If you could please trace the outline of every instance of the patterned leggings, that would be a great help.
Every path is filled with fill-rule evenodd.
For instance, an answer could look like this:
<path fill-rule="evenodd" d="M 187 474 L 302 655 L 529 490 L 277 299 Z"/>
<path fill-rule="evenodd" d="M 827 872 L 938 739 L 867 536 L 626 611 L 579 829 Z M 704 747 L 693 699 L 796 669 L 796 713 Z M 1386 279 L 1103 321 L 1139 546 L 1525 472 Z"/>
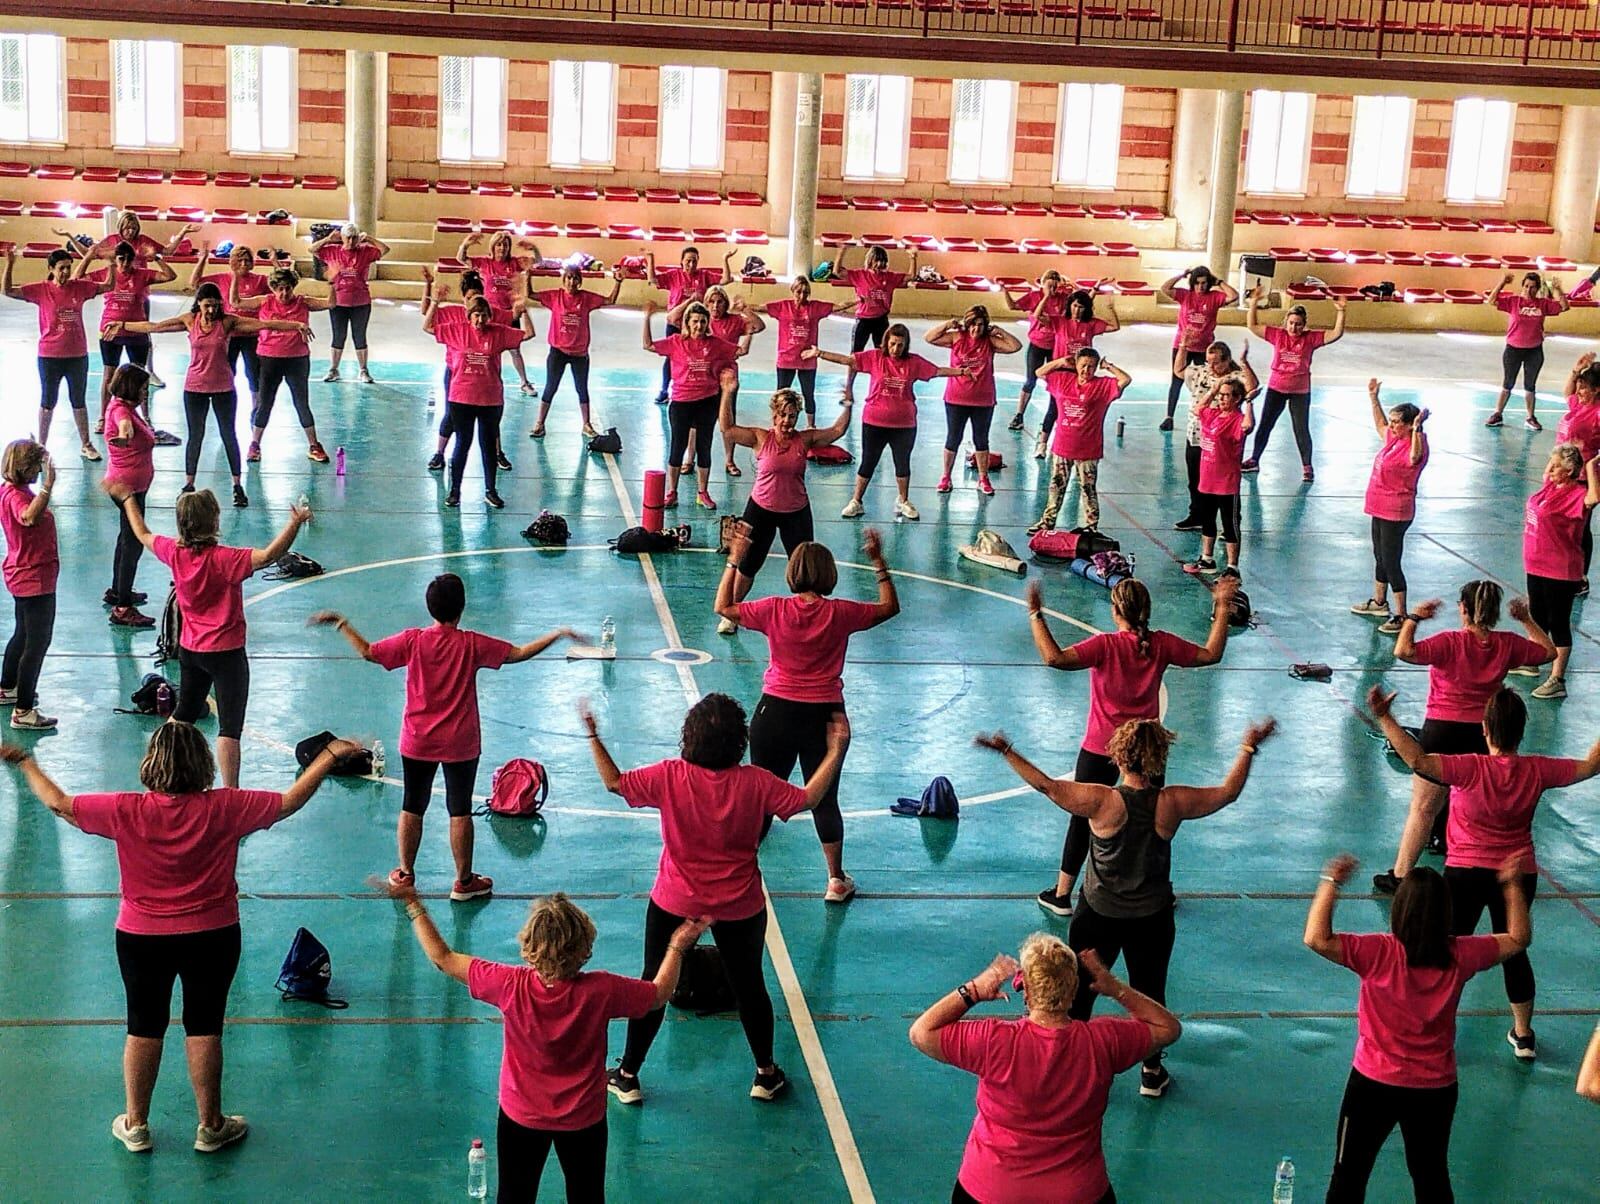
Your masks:
<path fill-rule="evenodd" d="M 1097 486 L 1099 460 L 1071 460 L 1052 455 L 1052 470 L 1046 505 L 1038 524 L 1042 528 L 1050 529 L 1055 527 L 1058 514 L 1062 506 L 1066 489 L 1071 478 L 1075 473 L 1079 482 L 1081 526 L 1097 527 L 1100 516 Z"/>

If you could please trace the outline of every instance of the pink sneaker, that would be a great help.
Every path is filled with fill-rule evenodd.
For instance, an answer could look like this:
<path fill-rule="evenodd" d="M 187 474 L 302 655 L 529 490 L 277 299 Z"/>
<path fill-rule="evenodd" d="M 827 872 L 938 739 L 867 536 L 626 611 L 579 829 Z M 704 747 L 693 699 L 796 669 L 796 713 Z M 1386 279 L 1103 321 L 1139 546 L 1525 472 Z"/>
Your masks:
<path fill-rule="evenodd" d="M 460 902 L 489 896 L 492 892 L 493 881 L 487 877 L 474 873 L 465 878 L 455 882 L 450 893 L 450 900 Z"/>
<path fill-rule="evenodd" d="M 994 496 L 995 490 L 990 480 L 987 476 L 981 476 L 978 481 L 977 487 L 979 491 L 987 496 Z"/>
<path fill-rule="evenodd" d="M 950 476 L 944 476 L 939 481 L 936 487 L 936 491 L 941 494 L 949 494 L 952 490 L 952 484 Z"/>
<path fill-rule="evenodd" d="M 696 503 L 699 507 L 714 511 L 717 509 L 717 504 L 708 492 L 701 491 L 697 493 Z"/>
<path fill-rule="evenodd" d="M 663 500 L 663 507 L 666 508 L 676 507 L 678 503 L 678 493 L 675 489 L 665 494 Z"/>

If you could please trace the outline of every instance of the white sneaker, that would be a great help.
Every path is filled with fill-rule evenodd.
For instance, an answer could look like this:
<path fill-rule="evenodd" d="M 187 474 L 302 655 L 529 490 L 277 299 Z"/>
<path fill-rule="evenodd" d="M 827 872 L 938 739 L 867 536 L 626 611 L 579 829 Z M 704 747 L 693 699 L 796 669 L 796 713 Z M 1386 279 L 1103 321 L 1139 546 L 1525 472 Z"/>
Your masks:
<path fill-rule="evenodd" d="M 853 879 L 847 874 L 839 879 L 830 877 L 824 897 L 825 902 L 838 904 L 846 902 L 853 897 L 856 891 L 856 885 Z"/>
<path fill-rule="evenodd" d="M 1538 677 L 1542 675 L 1542 668 L 1534 666 L 1525 665 L 1512 668 L 1507 671 L 1508 675 L 1527 677 Z M 0 703 L 4 702 L 6 695 L 6 691 L 0 690 Z"/>
<path fill-rule="evenodd" d="M 6 689 L 0 686 L 0 706 L 9 706 L 14 705 L 17 699 L 17 691 L 13 689 Z"/>
<path fill-rule="evenodd" d="M 137 1153 L 151 1151 L 153 1144 L 148 1125 L 129 1126 L 126 1114 L 120 1114 L 114 1119 L 111 1129 L 112 1136 L 123 1144 L 128 1151 Z"/>
<path fill-rule="evenodd" d="M 913 504 L 907 499 L 898 499 L 895 506 L 895 511 L 898 516 L 907 520 L 915 521 L 920 519 L 920 514 Z"/>
<path fill-rule="evenodd" d="M 1350 612 L 1356 615 L 1389 618 L 1390 612 L 1387 603 L 1381 603 L 1369 597 L 1350 607 Z"/>
<path fill-rule="evenodd" d="M 722 617 L 719 622 L 717 629 L 717 633 L 724 636 L 735 634 L 739 629 L 738 624 L 729 618 Z"/>
<path fill-rule="evenodd" d="M 324 383 L 338 382 L 340 379 L 340 374 L 338 368 L 331 368 L 323 378 Z"/>
<path fill-rule="evenodd" d="M 846 518 L 856 518 L 861 517 L 864 513 L 864 507 L 860 501 L 853 498 L 841 509 L 841 517 Z"/>
<path fill-rule="evenodd" d="M 1551 676 L 1531 692 L 1533 697 L 1541 699 L 1559 699 L 1567 696 L 1567 691 L 1563 679 Z M 14 718 L 12 726 L 16 726 Z"/>
<path fill-rule="evenodd" d="M 244 1116 L 234 1115 L 223 1116 L 223 1124 L 215 1130 L 203 1125 L 198 1125 L 194 1147 L 197 1152 L 213 1153 L 244 1139 L 250 1130 Z"/>
<path fill-rule="evenodd" d="M 14 710 L 10 719 L 10 725 L 13 729 L 38 731 L 53 729 L 57 726 L 58 718 L 44 715 L 36 707 L 29 710 Z"/>

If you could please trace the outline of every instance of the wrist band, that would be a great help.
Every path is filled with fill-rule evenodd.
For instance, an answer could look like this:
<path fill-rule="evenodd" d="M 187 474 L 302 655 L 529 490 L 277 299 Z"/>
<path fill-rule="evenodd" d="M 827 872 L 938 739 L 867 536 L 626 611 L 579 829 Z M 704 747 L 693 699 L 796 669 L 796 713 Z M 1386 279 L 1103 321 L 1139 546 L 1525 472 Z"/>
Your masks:
<path fill-rule="evenodd" d="M 425 916 L 427 913 L 424 907 L 418 902 L 412 902 L 407 904 L 406 909 L 406 913 L 409 919 L 414 921 Z"/>
<path fill-rule="evenodd" d="M 1319 875 L 1320 880 L 1338 887 L 1340 884 L 1335 878 L 1327 874 Z"/>
<path fill-rule="evenodd" d="M 1029 612 L 1030 621 L 1038 619 L 1042 617 L 1042 610 L 1036 609 Z"/>
<path fill-rule="evenodd" d="M 968 984 L 963 982 L 957 987 L 957 992 L 964 1004 L 969 1008 L 975 1006 L 976 1001 Z"/>
<path fill-rule="evenodd" d="M 1240 749 L 1241 753 L 1252 756 L 1256 754 L 1257 750 L 1254 745 L 1247 744 L 1243 744 Z"/>

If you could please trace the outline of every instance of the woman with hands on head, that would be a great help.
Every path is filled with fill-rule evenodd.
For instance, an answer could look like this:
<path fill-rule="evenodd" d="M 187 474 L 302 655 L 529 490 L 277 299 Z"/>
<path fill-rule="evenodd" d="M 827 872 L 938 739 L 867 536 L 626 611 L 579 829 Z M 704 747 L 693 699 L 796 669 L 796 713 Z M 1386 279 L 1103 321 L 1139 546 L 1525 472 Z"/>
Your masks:
<path fill-rule="evenodd" d="M 1402 565 L 1405 536 L 1415 516 L 1418 481 L 1429 457 L 1429 444 L 1422 428 L 1430 412 L 1405 402 L 1383 409 L 1380 398 L 1381 382 L 1373 377 L 1367 385 L 1372 421 L 1383 444 L 1374 459 L 1365 496 L 1364 512 L 1371 517 L 1371 538 L 1374 556 L 1374 587 L 1370 598 L 1350 608 L 1353 614 L 1385 618 L 1378 631 L 1398 635 L 1407 613 L 1407 584 Z M 1394 595 L 1394 613 L 1390 612 L 1388 595 Z"/>
<path fill-rule="evenodd" d="M 11 705 L 10 727 L 22 731 L 42 731 L 56 727 L 58 718 L 42 714 L 37 705 L 37 685 L 44 660 L 53 639 L 60 561 L 55 519 L 49 507 L 57 472 L 53 461 L 41 444 L 25 438 L 8 444 L 0 464 L 0 529 L 6 543 L 2 577 L 14 603 L 14 627 L 0 666 L 0 705 Z"/>
<path fill-rule="evenodd" d="M 1083 347 L 1070 358 L 1054 359 L 1039 368 L 1059 417 L 1050 440 L 1051 474 L 1046 506 L 1040 518 L 1028 528 L 1030 534 L 1054 528 L 1070 478 L 1075 474 L 1079 482 L 1081 527 L 1097 529 L 1100 515 L 1097 486 L 1099 464 L 1104 452 L 1104 421 L 1111 404 L 1121 397 L 1129 385 L 1132 377 L 1090 347 Z"/>
<path fill-rule="evenodd" d="M 827 317 L 853 307 L 853 302 L 832 303 L 812 300 L 811 278 L 802 274 L 794 277 L 789 286 L 791 300 L 770 302 L 762 308 L 777 324 L 776 351 L 776 384 L 780 391 L 798 382 L 808 427 L 816 426 L 815 380 L 817 376 L 815 362 L 801 359 L 804 350 L 819 344 L 821 322 Z"/>
<path fill-rule="evenodd" d="M 718 421 L 724 372 L 735 367 L 737 359 L 748 350 L 747 344 L 731 343 L 712 334 L 710 312 L 702 301 L 690 301 L 682 311 L 682 334 L 669 324 L 667 337 L 657 341 L 653 335 L 654 301 L 646 301 L 643 311 L 643 348 L 663 357 L 670 371 L 670 400 L 668 416 L 671 435 L 666 468 L 667 484 L 664 506 L 676 506 L 681 465 L 692 444 L 697 482 L 697 505 L 715 511 L 717 505 L 708 492 L 712 437 Z"/>
<path fill-rule="evenodd" d="M 732 299 L 723 284 L 716 284 L 707 289 L 702 301 L 686 300 L 667 312 L 668 329 L 680 327 L 685 313 L 691 305 L 702 304 L 709 314 L 709 336 L 737 347 L 737 356 L 741 358 L 749 353 L 753 336 L 765 330 L 765 322 L 756 311 L 746 306 L 742 297 Z M 720 376 L 725 378 L 730 371 L 733 377 L 731 392 L 724 382 L 720 395 L 722 408 L 737 412 L 739 371 L 737 363 L 722 369 Z M 733 447 L 724 433 L 725 472 L 730 477 L 739 477 L 743 473 L 734 460 Z M 685 450 L 685 458 L 681 470 L 683 475 L 694 475 L 696 442 L 692 436 Z"/>
<path fill-rule="evenodd" d="M 1569 303 L 1558 282 L 1550 280 L 1550 296 L 1544 295 L 1544 285 L 1538 272 L 1525 272 L 1516 295 L 1505 291 L 1514 275 L 1508 271 L 1488 296 L 1489 304 L 1508 315 L 1508 328 L 1502 356 L 1502 382 L 1493 414 L 1484 422 L 1487 427 L 1503 426 L 1503 414 L 1519 375 L 1523 378 L 1526 406 L 1525 428 L 1535 431 L 1543 430 L 1535 414 L 1538 378 L 1544 363 L 1545 320 L 1568 310 Z"/>
<path fill-rule="evenodd" d="M 152 266 L 139 266 L 137 250 L 131 243 L 119 241 L 107 254 L 110 265 L 87 276 L 89 280 L 101 286 L 104 299 L 100 324 L 102 333 L 99 343 L 102 364 L 101 417 L 95 428 L 96 433 L 103 433 L 112 375 L 126 354 L 128 362 L 149 368 L 152 345 L 148 336 L 124 336 L 107 339 L 103 332 L 112 322 L 145 318 L 149 311 L 149 291 L 153 286 L 172 282 L 176 277 L 174 270 L 157 256 L 150 261 Z M 75 266 L 74 277 L 83 277 L 99 256 L 92 250 Z"/>
<path fill-rule="evenodd" d="M 290 266 L 276 268 L 267 279 L 267 291 L 251 297 L 238 292 L 243 276 L 231 275 L 229 302 L 232 312 L 266 321 L 290 321 L 305 327 L 305 332 L 266 329 L 257 337 L 255 353 L 259 364 L 259 388 L 251 416 L 252 439 L 246 454 L 247 462 L 259 461 L 262 441 L 280 386 L 286 383 L 307 443 L 307 458 L 316 463 L 328 463 L 329 456 L 319 441 L 309 401 L 310 358 L 309 314 L 330 309 L 330 301 L 298 294 L 299 275 Z"/>
<path fill-rule="evenodd" d="M 105 284 L 73 277 L 73 256 L 63 249 L 52 252 L 47 259 L 45 279 L 17 287 L 12 281 L 19 250 L 14 243 L 6 250 L 0 289 L 9 298 L 36 305 L 39 337 L 36 362 L 40 385 L 37 438 L 46 445 L 62 383 L 67 385 L 69 403 L 80 440 L 80 456 L 91 463 L 102 458 L 91 439 L 87 414 L 88 349 L 82 310 L 85 303 L 108 288 Z"/>
<path fill-rule="evenodd" d="M 351 335 L 359 368 L 359 379 L 362 384 L 375 383 L 368 370 L 367 330 L 372 308 L 369 276 L 372 266 L 390 253 L 391 247 L 373 235 L 364 233 L 352 222 L 310 245 L 309 252 L 326 266 L 330 278 L 331 363 L 324 382 L 340 381 L 339 367 L 347 337 Z"/>
<path fill-rule="evenodd" d="M 1022 349 L 1019 339 L 1001 327 L 991 324 L 986 306 L 972 306 L 961 318 L 949 320 L 927 331 L 926 342 L 950 350 L 950 367 L 965 370 L 948 378 L 945 393 L 946 435 L 942 474 L 937 488 L 940 493 L 951 492 L 951 476 L 964 432 L 970 421 L 978 476 L 978 490 L 990 497 L 995 492 L 989 478 L 990 457 L 989 446 L 990 427 L 997 402 L 994 365 L 996 353 L 1011 354 Z"/>
<path fill-rule="evenodd" d="M 1306 307 L 1296 304 L 1288 309 L 1281 326 L 1267 327 L 1258 320 L 1258 305 L 1265 296 L 1265 286 L 1259 286 L 1250 293 L 1246 319 L 1250 332 L 1272 345 L 1273 352 L 1260 422 L 1255 431 L 1250 457 L 1241 465 L 1244 472 L 1256 472 L 1278 418 L 1287 407 L 1302 464 L 1302 481 L 1314 481 L 1313 442 L 1310 428 L 1311 364 L 1314 352 L 1341 339 L 1345 330 L 1347 303 L 1342 297 L 1334 299 L 1335 321 L 1330 331 L 1309 329 Z"/>
<path fill-rule="evenodd" d="M 538 290 L 533 287 L 533 274 L 529 272 L 525 288 L 527 300 L 546 309 L 550 316 L 545 382 L 536 421 L 529 434 L 533 438 L 544 438 L 547 415 L 567 370 L 571 369 L 574 389 L 578 399 L 583 437 L 592 439 L 597 433 L 593 425 L 588 384 L 592 333 L 590 315 L 597 309 L 616 305 L 625 275 L 620 263 L 613 270 L 613 284 L 609 294 L 583 289 L 583 269 L 570 263 L 563 266 L 558 289 Z"/>
<path fill-rule="evenodd" d="M 1523 556 L 1530 609 L 1534 620 L 1549 633 L 1557 652 L 1548 678 L 1531 692 L 1535 698 L 1558 699 L 1566 697 L 1565 673 L 1573 645 L 1571 618 L 1573 605 L 1581 590 L 1584 578 L 1583 536 L 1600 501 L 1600 460 L 1585 461 L 1577 443 L 1558 443 L 1553 449 L 1544 472 L 1542 486 L 1529 497 L 1525 509 Z"/>
<path fill-rule="evenodd" d="M 1101 1125 L 1113 1077 L 1178 1040 L 1182 1025 L 1163 1005 L 1115 978 L 1091 948 L 1077 955 L 1056 936 L 1035 932 L 1023 942 L 1019 960 L 1001 952 L 987 968 L 932 1004 L 910 1027 L 910 1043 L 925 1055 L 978 1077 L 977 1111 L 951 1198 L 953 1204 L 1028 1204 L 1046 1200 L 1062 1204 L 1115 1204 L 1102 1147 Z M 1083 986 L 1116 1001 L 1129 1017 L 1074 1020 L 1069 1011 Z M 1026 1012 L 1021 1018 L 976 1020 L 964 1018 L 977 1003 L 1009 999 L 1007 985 L 1021 986 Z"/>

